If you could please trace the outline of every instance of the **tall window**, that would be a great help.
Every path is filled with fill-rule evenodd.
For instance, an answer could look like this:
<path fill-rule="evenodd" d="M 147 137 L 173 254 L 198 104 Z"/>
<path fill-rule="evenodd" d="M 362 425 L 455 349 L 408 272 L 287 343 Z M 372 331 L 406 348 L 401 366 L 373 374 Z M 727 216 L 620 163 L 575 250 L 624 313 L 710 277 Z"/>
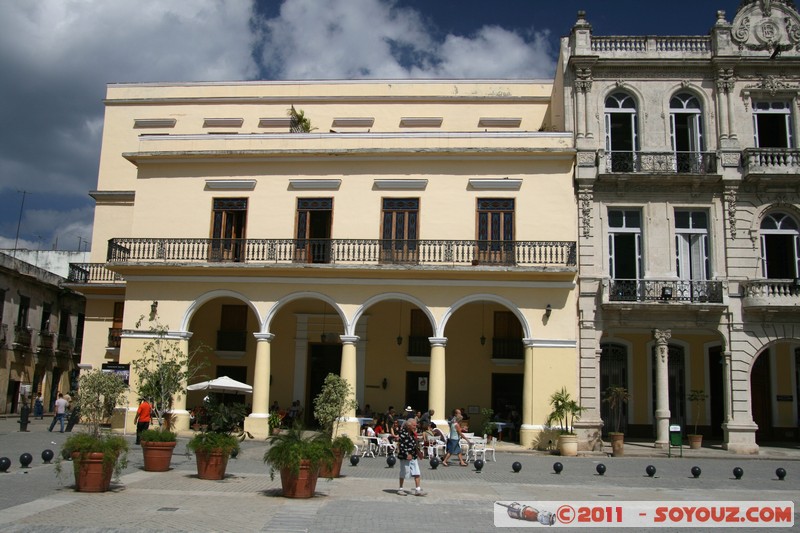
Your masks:
<path fill-rule="evenodd" d="M 388 262 L 415 262 L 417 258 L 417 249 L 419 202 L 419 198 L 384 198 L 382 208 L 382 260 Z"/>
<path fill-rule="evenodd" d="M 798 265 L 798 238 L 800 234 L 796 220 L 784 213 L 777 212 L 767 215 L 761 222 L 761 250 L 762 268 L 765 279 L 792 279 L 800 277 Z"/>
<path fill-rule="evenodd" d="M 709 272 L 708 243 L 708 214 L 704 211 L 675 211 L 676 240 L 676 265 L 678 277 L 683 280 L 707 280 Z"/>
<path fill-rule="evenodd" d="M 605 139 L 606 151 L 610 160 L 610 172 L 631 172 L 636 170 L 636 153 L 638 149 L 637 113 L 635 100 L 628 94 L 621 92 L 616 92 L 607 97 L 605 103 Z"/>
<path fill-rule="evenodd" d="M 332 218 L 333 210 L 332 206 L 333 198 L 298 198 L 296 234 L 296 261 L 312 263 L 330 263 Z"/>
<path fill-rule="evenodd" d="M 433 331 L 432 326 L 426 314 L 421 309 L 411 309 L 410 316 L 409 349 L 408 356 L 429 357 L 431 352 L 431 347 L 429 338 L 433 336 Z"/>
<path fill-rule="evenodd" d="M 214 198 L 213 203 L 211 256 L 210 261 L 244 261 L 244 245 L 247 209 L 247 198 Z"/>
<path fill-rule="evenodd" d="M 523 334 L 522 326 L 518 318 L 511 311 L 497 311 L 494 313 L 493 336 L 493 348 L 492 357 L 503 359 L 521 359 L 524 357 Z"/>
<path fill-rule="evenodd" d="M 220 328 L 217 334 L 217 350 L 242 352 L 246 351 L 247 327 L 247 319 L 248 309 L 246 305 L 221 305 L 221 313 Z"/>
<path fill-rule="evenodd" d="M 112 323 L 112 327 L 109 328 L 108 341 L 108 347 L 113 348 L 120 348 L 121 344 L 121 333 L 123 324 L 124 312 L 124 302 L 115 302 L 114 307 Z"/>
<path fill-rule="evenodd" d="M 643 271 L 642 250 L 642 233 L 641 214 L 639 210 L 608 210 L 609 232 L 609 272 L 612 279 L 612 298 L 616 300 L 638 300 L 638 282 Z"/>
<path fill-rule="evenodd" d="M 26 296 L 20 295 L 20 298 L 18 310 L 18 314 L 16 326 L 19 329 L 28 329 L 28 319 L 30 307 L 30 298 Z"/>
<path fill-rule="evenodd" d="M 790 148 L 794 146 L 793 138 L 791 109 L 791 102 L 775 101 L 754 101 L 753 106 L 754 140 L 756 148 Z"/>
<path fill-rule="evenodd" d="M 478 259 L 482 262 L 493 264 L 511 264 L 515 261 L 514 250 L 514 219 L 515 199 L 478 199 L 477 214 Z"/>
<path fill-rule="evenodd" d="M 670 101 L 670 121 L 672 147 L 676 157 L 675 162 L 677 173 L 697 173 L 703 170 L 701 152 L 705 149 L 702 125 L 702 110 L 699 100 L 694 96 L 688 93 L 681 93 L 672 97 Z"/>

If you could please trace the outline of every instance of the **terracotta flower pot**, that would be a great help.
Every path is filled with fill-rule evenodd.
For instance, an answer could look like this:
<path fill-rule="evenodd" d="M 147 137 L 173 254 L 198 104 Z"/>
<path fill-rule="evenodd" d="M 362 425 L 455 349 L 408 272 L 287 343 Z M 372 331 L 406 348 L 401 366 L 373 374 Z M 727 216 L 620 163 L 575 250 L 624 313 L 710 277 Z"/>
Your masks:
<path fill-rule="evenodd" d="M 698 435 L 691 434 L 687 436 L 689 443 L 690 449 L 700 449 L 702 446 L 702 441 L 703 435 Z"/>
<path fill-rule="evenodd" d="M 330 468 L 324 462 L 320 464 L 319 471 L 319 477 L 327 479 L 336 478 L 340 477 L 341 467 L 343 463 L 344 455 L 344 451 L 340 449 L 334 449 L 333 452 L 334 456 L 334 460 Z"/>
<path fill-rule="evenodd" d="M 163 472 L 169 470 L 172 456 L 177 442 L 148 442 L 142 441 L 141 445 L 143 453 L 145 471 L 154 472 Z"/>
<path fill-rule="evenodd" d="M 103 453 L 93 453 L 81 454 L 76 452 L 72 454 L 74 472 L 76 489 L 81 492 L 104 492 L 109 490 L 112 476 L 116 460 L 105 465 Z"/>
<path fill-rule="evenodd" d="M 289 498 L 310 498 L 314 496 L 315 492 L 318 475 L 318 469 L 312 469 L 309 461 L 301 461 L 299 472 L 295 475 L 290 468 L 283 468 L 280 470 L 283 496 Z"/>
<path fill-rule="evenodd" d="M 198 476 L 200 479 L 211 480 L 219 480 L 224 479 L 229 455 L 218 449 L 207 452 L 197 450 L 195 453 Z"/>

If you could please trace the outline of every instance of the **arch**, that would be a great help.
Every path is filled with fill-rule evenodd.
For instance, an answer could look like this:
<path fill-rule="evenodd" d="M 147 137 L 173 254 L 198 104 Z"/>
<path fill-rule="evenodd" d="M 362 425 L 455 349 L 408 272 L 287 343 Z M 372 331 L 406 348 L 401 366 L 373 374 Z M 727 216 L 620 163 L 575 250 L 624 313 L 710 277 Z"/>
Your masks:
<path fill-rule="evenodd" d="M 206 303 L 212 300 L 220 298 L 233 298 L 242 301 L 252 310 L 260 324 L 262 319 L 259 311 L 250 299 L 238 292 L 225 289 L 217 289 L 205 293 L 196 298 L 189 306 L 184 313 L 181 323 L 181 331 L 188 331 L 189 325 L 194 314 Z"/>
<path fill-rule="evenodd" d="M 342 321 L 346 335 L 349 335 L 349 324 L 343 312 L 334 299 L 322 293 L 311 291 L 303 291 L 292 293 L 281 298 L 272 305 L 261 323 L 261 333 L 268 333 L 270 325 L 275 316 L 281 308 L 296 300 L 307 298 L 321 300 L 331 306 Z"/>
<path fill-rule="evenodd" d="M 411 303 L 417 306 L 428 318 L 434 331 L 436 331 L 436 320 L 426 305 L 422 301 L 415 297 L 404 293 L 396 293 L 385 293 L 371 297 L 364 302 L 356 311 L 353 316 L 351 325 L 347 323 L 346 334 L 353 335 L 359 320 L 369 308 L 376 304 L 384 301 L 399 300 Z"/>
<path fill-rule="evenodd" d="M 444 333 L 448 321 L 457 310 L 467 304 L 482 301 L 490 301 L 502 305 L 510 310 L 517 317 L 521 324 L 523 329 L 523 338 L 532 338 L 533 334 L 530 325 L 516 304 L 505 298 L 491 294 L 475 294 L 464 297 L 453 304 L 445 313 L 441 323 L 435 331 L 435 337 L 444 337 Z"/>

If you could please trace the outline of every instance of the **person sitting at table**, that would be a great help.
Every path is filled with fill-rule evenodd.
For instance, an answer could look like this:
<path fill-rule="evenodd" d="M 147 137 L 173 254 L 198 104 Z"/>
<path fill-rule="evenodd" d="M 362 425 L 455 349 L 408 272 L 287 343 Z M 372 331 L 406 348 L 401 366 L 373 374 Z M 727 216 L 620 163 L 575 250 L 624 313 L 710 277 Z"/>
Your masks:
<path fill-rule="evenodd" d="M 382 419 L 376 419 L 374 420 L 375 424 L 374 425 L 375 433 L 379 435 L 384 433 L 386 432 L 382 425 L 381 420 Z"/>
<path fill-rule="evenodd" d="M 420 426 L 424 429 L 426 429 L 430 426 L 432 417 L 435 413 L 434 409 L 430 409 L 418 417 Z"/>
<path fill-rule="evenodd" d="M 366 424 L 365 429 L 365 435 L 368 437 L 376 437 L 376 433 L 375 429 L 371 426 Z"/>
<path fill-rule="evenodd" d="M 275 400 L 272 405 L 271 404 L 270 411 L 271 413 L 275 412 L 279 412 L 280 410 L 279 404 L 277 400 Z"/>
<path fill-rule="evenodd" d="M 400 427 L 399 421 L 395 419 L 392 425 L 389 429 L 389 434 L 388 438 L 390 443 L 394 443 L 399 437 Z"/>
<path fill-rule="evenodd" d="M 362 416 L 368 418 L 373 418 L 376 416 L 371 408 L 370 404 L 365 404 L 364 408 L 362 412 Z"/>

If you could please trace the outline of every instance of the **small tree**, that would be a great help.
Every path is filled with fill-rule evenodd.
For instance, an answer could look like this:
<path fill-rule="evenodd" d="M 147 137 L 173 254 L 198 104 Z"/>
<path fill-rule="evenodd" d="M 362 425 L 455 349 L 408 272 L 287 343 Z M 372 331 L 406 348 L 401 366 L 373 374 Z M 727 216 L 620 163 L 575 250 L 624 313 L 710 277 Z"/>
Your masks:
<path fill-rule="evenodd" d="M 552 410 L 547 419 L 547 425 L 550 426 L 557 424 L 562 434 L 572 434 L 574 421 L 578 419 L 585 408 L 581 407 L 571 396 L 564 386 L 562 389 L 552 394 L 550 398 L 550 403 Z"/>
<path fill-rule="evenodd" d="M 317 128 L 312 127 L 310 120 L 305 116 L 303 110 L 297 111 L 293 106 L 286 112 L 290 118 L 290 133 L 309 133 Z"/>
<path fill-rule="evenodd" d="M 355 399 L 352 385 L 346 380 L 337 374 L 329 373 L 325 380 L 320 392 L 314 400 L 314 415 L 321 425 L 322 431 L 332 438 L 337 433 L 341 419 L 350 411 L 356 409 L 358 405 Z"/>
<path fill-rule="evenodd" d="M 88 434 L 96 438 L 100 438 L 100 428 L 104 421 L 113 414 L 114 408 L 123 401 L 128 387 L 118 375 L 97 370 L 91 370 L 81 375 L 79 381 L 79 388 L 74 398 L 75 408 L 79 410 L 85 422 Z"/>
<path fill-rule="evenodd" d="M 699 421 L 700 414 L 700 410 L 703 403 L 704 403 L 708 396 L 703 390 L 697 389 L 695 390 L 691 390 L 688 399 L 693 405 L 694 431 L 694 435 L 698 434 L 697 430 Z"/>
<path fill-rule="evenodd" d="M 609 404 L 614 420 L 615 433 L 619 433 L 619 431 L 622 415 L 623 404 L 627 403 L 630 396 L 626 388 L 621 386 L 611 386 L 606 389 L 604 401 Z"/>
<path fill-rule="evenodd" d="M 163 325 L 154 317 L 149 320 L 149 331 L 153 336 L 140 351 L 141 357 L 131 362 L 138 378 L 138 393 L 140 397 L 154 400 L 153 409 L 160 426 L 165 414 L 172 409 L 173 400 L 185 392 L 186 383 L 196 376 L 207 362 L 199 359 L 199 354 L 205 347 L 200 346 L 187 354 L 182 350 L 178 341 L 168 338 L 168 326 Z M 135 324 L 138 329 L 144 321 L 143 315 Z"/>

